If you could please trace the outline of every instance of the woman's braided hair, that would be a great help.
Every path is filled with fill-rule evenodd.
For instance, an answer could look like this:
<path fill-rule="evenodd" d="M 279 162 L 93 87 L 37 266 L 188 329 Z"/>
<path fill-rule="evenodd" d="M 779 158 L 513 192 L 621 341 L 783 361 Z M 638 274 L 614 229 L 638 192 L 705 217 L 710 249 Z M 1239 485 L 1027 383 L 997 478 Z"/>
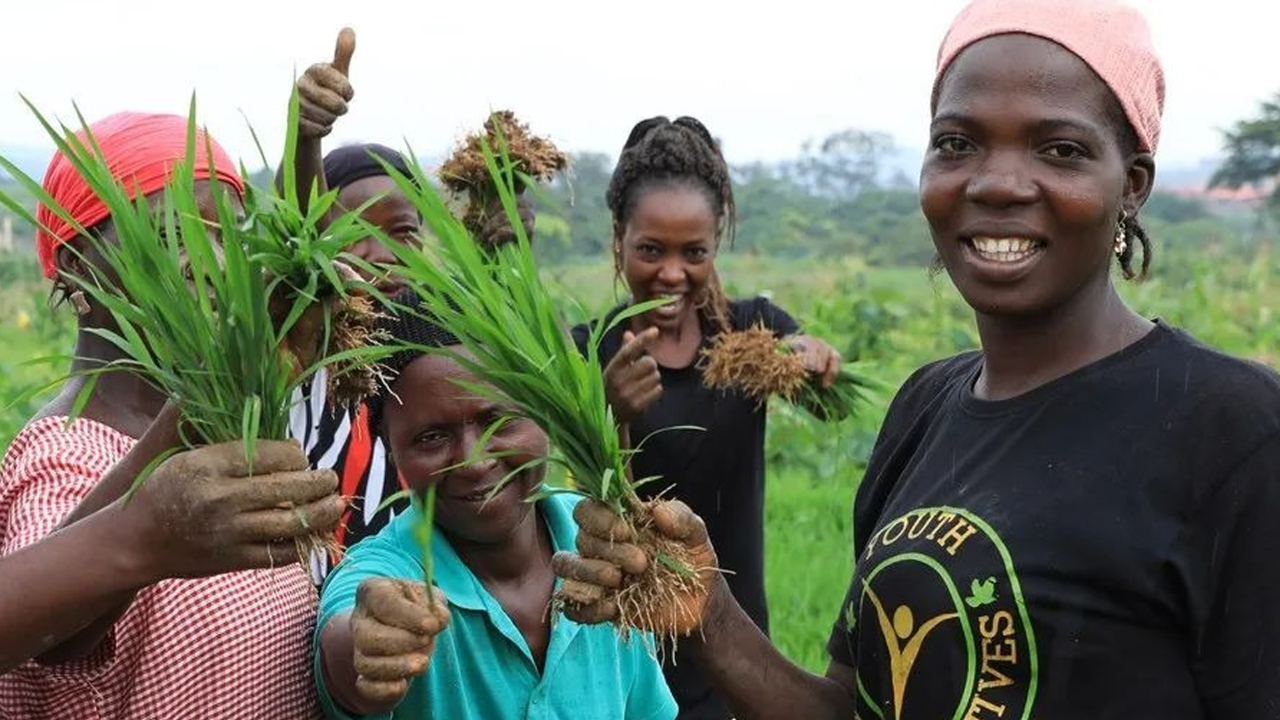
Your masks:
<path fill-rule="evenodd" d="M 704 125 L 695 118 L 684 116 L 672 121 L 663 115 L 644 120 L 635 125 L 626 141 L 606 193 L 606 202 L 612 214 L 614 229 L 613 253 L 616 273 L 621 277 L 623 257 L 621 243 L 623 231 L 642 193 L 646 190 L 659 185 L 691 187 L 706 193 L 716 218 L 716 249 L 726 234 L 732 244 L 736 228 L 736 211 L 729 169 L 718 144 Z M 697 308 L 724 331 L 732 330 L 728 302 L 713 264 L 703 296 L 697 299 Z"/>

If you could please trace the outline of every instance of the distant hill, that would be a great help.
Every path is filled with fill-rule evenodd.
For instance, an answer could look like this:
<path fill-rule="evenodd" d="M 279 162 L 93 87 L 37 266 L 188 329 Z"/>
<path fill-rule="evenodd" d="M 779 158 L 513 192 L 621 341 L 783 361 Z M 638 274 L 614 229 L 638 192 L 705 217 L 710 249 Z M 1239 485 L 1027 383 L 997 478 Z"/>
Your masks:
<path fill-rule="evenodd" d="M 1221 163 L 1221 158 L 1205 158 L 1194 164 L 1170 167 L 1157 165 L 1157 177 L 1156 182 L 1159 187 L 1167 189 L 1192 188 L 1203 188 Z"/>
<path fill-rule="evenodd" d="M 42 178 L 52 154 L 52 148 L 8 145 L 0 144 L 0 155 L 14 164 L 24 173 L 38 180 Z M 0 168 L 0 180 L 7 180 L 11 179 L 8 173 Z"/>

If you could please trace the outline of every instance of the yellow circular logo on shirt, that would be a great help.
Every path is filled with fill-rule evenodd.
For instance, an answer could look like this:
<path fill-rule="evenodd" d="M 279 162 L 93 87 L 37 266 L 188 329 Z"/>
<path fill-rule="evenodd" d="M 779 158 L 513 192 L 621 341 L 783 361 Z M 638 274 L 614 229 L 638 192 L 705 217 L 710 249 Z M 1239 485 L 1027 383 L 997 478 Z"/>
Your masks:
<path fill-rule="evenodd" d="M 869 540 L 860 561 L 858 601 L 845 607 L 845 623 L 855 640 L 853 648 L 858 674 L 859 716 L 887 720 L 982 720 L 992 718 L 1021 720 L 1029 717 L 1037 686 L 1038 664 L 1034 634 L 1015 569 L 1007 548 L 988 524 L 966 510 L 947 506 L 917 509 L 884 525 Z"/>

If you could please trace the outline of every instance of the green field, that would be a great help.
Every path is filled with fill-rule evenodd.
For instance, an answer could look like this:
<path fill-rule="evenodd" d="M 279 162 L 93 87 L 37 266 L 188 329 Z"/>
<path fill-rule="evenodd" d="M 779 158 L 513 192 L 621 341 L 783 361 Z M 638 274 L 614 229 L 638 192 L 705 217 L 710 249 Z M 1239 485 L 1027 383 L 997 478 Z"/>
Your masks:
<path fill-rule="evenodd" d="M 824 641 L 849 578 L 851 563 L 851 503 L 888 397 L 886 393 L 862 416 L 835 426 L 824 425 L 776 404 L 772 409 L 768 449 L 767 580 L 776 641 L 788 655 L 816 671 L 825 666 Z M 730 255 L 721 260 L 721 274 L 731 295 L 768 294 L 805 324 L 808 331 L 832 340 L 847 358 L 864 361 L 877 378 L 894 388 L 918 365 L 977 345 L 971 317 L 945 277 L 931 278 L 923 268 L 870 268 L 857 260 L 782 260 Z M 1226 350 L 1276 365 L 1280 360 L 1280 325 L 1273 310 L 1280 307 L 1280 261 L 1264 252 L 1198 250 L 1158 256 L 1154 277 L 1144 284 L 1125 286 L 1132 304 L 1150 317 L 1161 317 Z M 59 368 L 23 365 L 34 358 L 71 352 L 70 309 L 50 310 L 32 258 L 0 257 L 0 401 L 7 405 L 20 391 L 57 375 Z M 582 305 L 566 302 L 566 312 L 572 321 L 605 307 L 614 299 L 606 260 L 594 264 L 547 266 L 544 274 L 559 288 L 572 288 Z M 0 411 L 0 448 L 4 446 L 39 403 L 35 401 Z"/>

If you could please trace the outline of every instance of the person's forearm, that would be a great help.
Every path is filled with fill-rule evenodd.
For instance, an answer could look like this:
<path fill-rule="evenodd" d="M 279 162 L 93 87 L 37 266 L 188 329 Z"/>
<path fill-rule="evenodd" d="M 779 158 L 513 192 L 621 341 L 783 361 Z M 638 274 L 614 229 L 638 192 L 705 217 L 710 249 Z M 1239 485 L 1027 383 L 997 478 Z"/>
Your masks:
<path fill-rule="evenodd" d="M 167 404 L 127 455 L 114 465 L 85 497 L 58 525 L 59 529 L 67 527 L 101 510 L 124 496 L 133 486 L 138 477 L 157 456 L 182 447 L 178 427 L 180 413 L 176 405 Z"/>
<path fill-rule="evenodd" d="M 836 681 L 807 672 L 786 659 L 750 619 L 732 596 L 722 577 L 717 578 L 700 636 L 696 634 L 681 647 L 691 649 L 697 662 L 739 720 L 847 720 L 853 716 L 855 708 L 852 695 Z"/>
<path fill-rule="evenodd" d="M 151 581 L 146 569 L 138 564 L 136 555 L 125 550 L 120 544 L 121 520 L 116 508 L 111 507 L 55 532 L 32 545 L 0 558 L 0 675 L 76 636 L 105 615 L 111 613 L 137 590 Z"/>
<path fill-rule="evenodd" d="M 328 191 L 327 181 L 323 171 L 323 159 L 322 142 L 320 138 L 298 137 L 294 166 L 295 182 L 302 212 L 307 212 L 311 189 L 314 182 L 317 186 L 317 195 L 322 195 Z M 283 191 L 284 186 L 284 166 L 282 162 L 276 176 L 276 188 Z"/>

